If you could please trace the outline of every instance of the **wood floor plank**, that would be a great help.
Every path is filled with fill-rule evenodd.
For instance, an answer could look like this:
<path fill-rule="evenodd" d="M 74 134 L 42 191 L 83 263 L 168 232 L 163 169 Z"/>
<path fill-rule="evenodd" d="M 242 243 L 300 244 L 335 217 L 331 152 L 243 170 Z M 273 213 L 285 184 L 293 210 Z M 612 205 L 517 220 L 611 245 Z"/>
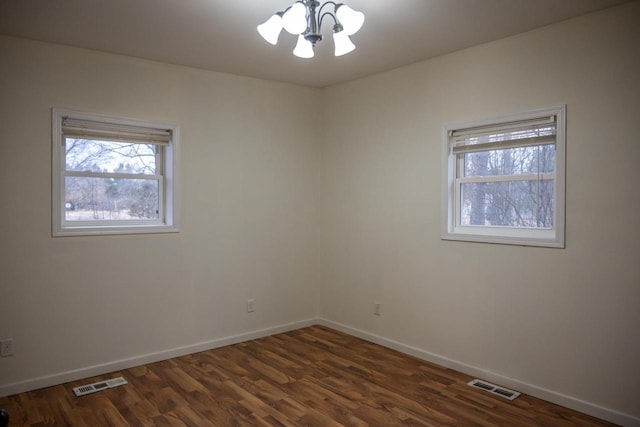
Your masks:
<path fill-rule="evenodd" d="M 0 398 L 0 406 L 10 413 L 12 426 L 58 425 L 63 426 L 201 426 L 205 427 L 276 426 L 290 427 L 305 426 L 415 426 L 430 427 L 453 426 L 502 426 L 519 427 L 610 426 L 614 425 L 524 394 L 512 402 L 468 386 L 471 377 L 321 326 L 313 326 L 294 331 L 121 371 L 106 375 L 26 393 Z M 108 379 L 122 375 L 129 384 L 78 398 L 72 393 L 72 387 Z"/>

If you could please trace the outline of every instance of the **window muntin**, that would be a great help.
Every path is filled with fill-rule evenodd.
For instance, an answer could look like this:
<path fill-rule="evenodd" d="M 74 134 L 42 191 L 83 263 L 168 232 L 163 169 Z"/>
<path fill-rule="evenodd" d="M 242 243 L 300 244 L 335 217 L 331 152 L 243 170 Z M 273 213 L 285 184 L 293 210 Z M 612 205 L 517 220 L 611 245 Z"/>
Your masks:
<path fill-rule="evenodd" d="M 445 126 L 444 141 L 444 162 L 445 166 L 443 196 L 443 239 L 564 247 L 564 107 L 469 124 Z"/>
<path fill-rule="evenodd" d="M 65 110 L 54 110 L 53 235 L 121 234 L 177 231 L 176 179 L 177 170 L 178 126 L 158 124 L 136 120 L 115 118 Z"/>

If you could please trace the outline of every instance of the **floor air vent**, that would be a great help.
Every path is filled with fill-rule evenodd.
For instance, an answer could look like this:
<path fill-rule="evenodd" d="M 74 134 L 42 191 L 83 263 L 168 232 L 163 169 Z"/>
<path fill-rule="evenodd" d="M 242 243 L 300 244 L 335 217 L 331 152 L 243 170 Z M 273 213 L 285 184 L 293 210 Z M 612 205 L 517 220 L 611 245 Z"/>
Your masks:
<path fill-rule="evenodd" d="M 123 385 L 128 383 L 123 377 L 119 377 L 110 380 L 98 382 L 73 388 L 74 393 L 78 397 L 97 392 L 103 390 Z"/>
<path fill-rule="evenodd" d="M 468 383 L 468 385 L 481 389 L 496 395 L 500 396 L 509 400 L 513 400 L 518 397 L 521 393 L 498 386 L 478 379 L 474 379 Z"/>

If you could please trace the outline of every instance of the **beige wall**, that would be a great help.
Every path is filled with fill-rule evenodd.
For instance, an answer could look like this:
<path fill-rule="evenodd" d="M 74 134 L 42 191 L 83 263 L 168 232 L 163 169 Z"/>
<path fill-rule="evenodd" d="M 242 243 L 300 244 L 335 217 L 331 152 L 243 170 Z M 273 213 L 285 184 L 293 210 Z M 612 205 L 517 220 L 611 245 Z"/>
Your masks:
<path fill-rule="evenodd" d="M 13 337 L 16 356 L 0 359 L 0 386 L 12 383 L 157 352 L 317 317 L 318 303 L 317 136 L 317 124 L 306 112 L 314 107 L 319 91 L 300 87 L 185 68 L 95 52 L 0 37 L 0 198 L 0 338 Z M 51 111 L 52 106 L 121 116 L 181 123 L 181 166 L 182 228 L 179 234 L 51 238 Z M 246 314 L 246 299 L 256 298 L 256 313 Z"/>
<path fill-rule="evenodd" d="M 640 108 L 639 1 L 627 5 L 321 91 L 0 36 L 0 338 L 14 337 L 15 357 L 0 359 L 0 386 L 269 328 L 317 318 L 403 344 L 527 386 L 640 418 L 640 234 L 638 230 L 640 146 L 634 132 Z M 567 246 L 564 250 L 440 241 L 441 124 L 476 119 L 567 103 Z M 52 238 L 50 230 L 51 167 L 50 118 L 52 106 L 182 123 L 182 229 L 179 234 L 132 236 Z M 256 298 L 257 312 L 249 316 L 245 309 L 246 298 Z M 373 302 L 382 303 L 382 316 L 373 316 Z"/>
<path fill-rule="evenodd" d="M 324 226 L 324 276 L 321 291 L 321 316 L 343 325 L 421 349 L 540 390 L 545 389 L 640 417 L 640 227 L 640 145 L 637 133 L 640 104 L 640 1 L 624 6 L 338 86 L 326 90 L 322 205 Z M 471 120 L 567 104 L 567 145 L 566 250 L 444 241 L 440 240 L 441 172 L 441 131 L 443 123 Z M 373 302 L 382 303 L 382 316 L 373 316 Z"/>

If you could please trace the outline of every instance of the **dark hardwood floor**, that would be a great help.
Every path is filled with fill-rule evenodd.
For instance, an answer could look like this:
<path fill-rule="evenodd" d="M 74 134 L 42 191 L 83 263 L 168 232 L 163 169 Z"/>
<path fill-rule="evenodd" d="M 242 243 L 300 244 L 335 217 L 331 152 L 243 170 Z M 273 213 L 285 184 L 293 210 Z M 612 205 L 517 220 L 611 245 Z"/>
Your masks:
<path fill-rule="evenodd" d="M 35 426 L 50 425 L 75 426 L 394 426 L 609 426 L 613 424 L 525 395 L 510 401 L 467 386 L 471 377 L 320 326 L 314 326 L 290 332 L 117 372 L 107 375 L 7 397 L 0 398 L 0 406 L 10 413 L 12 426 Z M 123 376 L 130 384 L 77 398 L 71 387 L 116 377 Z"/>

